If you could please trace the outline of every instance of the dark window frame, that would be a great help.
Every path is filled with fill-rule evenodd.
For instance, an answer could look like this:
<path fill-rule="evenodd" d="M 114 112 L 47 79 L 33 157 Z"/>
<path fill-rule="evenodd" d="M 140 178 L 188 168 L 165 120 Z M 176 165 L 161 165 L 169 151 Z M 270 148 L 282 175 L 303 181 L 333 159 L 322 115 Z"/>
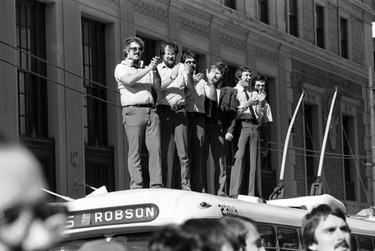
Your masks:
<path fill-rule="evenodd" d="M 268 0 L 258 0 L 259 19 L 262 22 L 266 24 L 269 24 L 269 4 Z"/>
<path fill-rule="evenodd" d="M 107 103 L 104 101 L 107 100 L 105 66 L 105 24 L 85 18 L 82 18 L 81 22 L 82 28 L 82 63 L 84 80 L 83 81 L 83 85 L 85 90 L 88 95 L 85 96 L 86 100 L 84 107 L 86 109 L 87 123 L 84 127 L 85 133 L 85 144 L 92 146 L 108 146 L 108 130 L 107 107 Z"/>
<path fill-rule="evenodd" d="M 325 10 L 323 6 L 319 5 L 316 5 L 315 12 L 316 10 L 315 16 L 315 20 L 316 28 L 315 26 L 316 36 L 316 45 L 319 47 L 324 49 L 325 47 L 325 21 L 324 14 Z"/>
<path fill-rule="evenodd" d="M 348 40 L 348 20 L 345 18 L 341 17 L 340 20 L 340 56 L 344 58 L 348 59 L 349 55 L 348 54 L 348 47 L 349 49 Z"/>
<path fill-rule="evenodd" d="M 299 34 L 298 29 L 298 4 L 297 0 L 288 0 L 288 13 L 289 29 L 288 31 L 290 35 L 292 35 L 296 37 L 298 37 Z"/>
<path fill-rule="evenodd" d="M 45 9 L 45 5 L 36 1 L 22 0 L 16 1 L 16 30 L 18 54 L 17 62 L 19 67 L 17 72 L 18 94 L 18 105 L 19 133 L 21 136 L 46 138 L 48 135 L 48 102 L 46 74 L 46 63 L 42 60 L 46 60 L 46 52 Z"/>

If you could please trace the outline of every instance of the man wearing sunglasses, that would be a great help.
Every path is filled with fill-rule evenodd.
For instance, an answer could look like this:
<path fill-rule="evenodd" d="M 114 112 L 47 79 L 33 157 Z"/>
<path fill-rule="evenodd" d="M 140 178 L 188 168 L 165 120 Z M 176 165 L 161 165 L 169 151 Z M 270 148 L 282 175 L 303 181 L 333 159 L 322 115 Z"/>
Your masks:
<path fill-rule="evenodd" d="M 216 99 L 216 89 L 214 85 L 209 85 L 208 82 L 203 79 L 204 75 L 203 73 L 197 72 L 197 55 L 189 50 L 184 52 L 181 58 L 181 62 L 187 66 L 191 66 L 193 70 L 194 88 L 186 89 L 186 111 L 188 122 L 188 140 L 189 158 L 191 162 L 190 176 L 191 178 L 191 188 L 193 191 L 202 192 L 203 188 L 202 168 L 205 133 L 205 101 L 206 97 L 210 99 Z"/>
<path fill-rule="evenodd" d="M 143 183 L 141 161 L 141 150 L 143 139 L 149 153 L 149 163 L 150 187 L 155 188 L 162 187 L 161 157 L 160 136 L 160 120 L 154 106 L 155 101 L 151 91 L 159 89 L 161 84 L 160 77 L 156 69 L 158 63 L 159 57 L 153 57 L 149 65 L 144 66 L 141 57 L 144 47 L 144 43 L 139 37 L 129 37 L 124 40 L 124 48 L 125 60 L 116 66 L 114 74 L 120 91 L 121 99 L 123 122 L 129 146 L 128 153 L 128 168 L 130 176 L 130 189 L 143 188 Z"/>
<path fill-rule="evenodd" d="M 40 188 L 45 188 L 46 184 L 41 172 L 39 163 L 33 155 L 27 150 L 17 145 L 7 142 L 6 143 L 0 135 L 0 251 L 23 250 L 46 250 L 61 239 L 61 233 L 65 227 L 66 217 L 66 211 L 56 211 L 54 207 L 46 204 L 46 193 Z"/>

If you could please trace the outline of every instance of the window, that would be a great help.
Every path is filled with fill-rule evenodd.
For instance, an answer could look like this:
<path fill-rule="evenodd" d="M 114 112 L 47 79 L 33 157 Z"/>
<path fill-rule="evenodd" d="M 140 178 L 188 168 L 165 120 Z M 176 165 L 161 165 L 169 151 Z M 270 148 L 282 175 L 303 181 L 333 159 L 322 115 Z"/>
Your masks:
<path fill-rule="evenodd" d="M 105 66 L 104 25 L 100 23 L 86 19 L 82 19 L 82 42 L 84 87 L 87 94 L 84 101 L 84 132 L 85 144 L 93 146 L 103 146 L 107 145 L 107 108 L 106 101 Z"/>
<path fill-rule="evenodd" d="M 298 250 L 299 248 L 299 237 L 297 232 L 295 229 L 283 228 L 278 228 L 277 231 L 277 236 L 280 249 L 281 250 Z"/>
<path fill-rule="evenodd" d="M 347 19 L 344 18 L 340 18 L 340 48 L 341 56 L 348 59 L 348 23 Z"/>
<path fill-rule="evenodd" d="M 272 250 L 276 250 L 276 237 L 275 230 L 270 226 L 259 225 L 258 228 L 260 234 L 263 240 L 265 249 L 268 251 Z"/>
<path fill-rule="evenodd" d="M 307 192 L 311 187 L 311 186 L 315 180 L 317 173 L 316 174 L 317 159 L 316 148 L 314 142 L 314 137 L 316 136 L 317 130 L 316 126 L 313 122 L 315 117 L 317 119 L 317 107 L 312 105 L 305 105 L 304 108 L 305 133 L 305 160 L 307 183 Z"/>
<path fill-rule="evenodd" d="M 227 64 L 228 68 L 228 70 L 225 80 L 224 80 L 226 85 L 232 87 L 236 86 L 235 78 L 235 74 L 236 70 L 237 67 L 233 65 L 228 64 L 230 63 L 224 62 Z"/>
<path fill-rule="evenodd" d="M 269 24 L 269 17 L 268 4 L 268 0 L 258 0 L 259 19 L 259 20 L 264 23 Z"/>
<path fill-rule="evenodd" d="M 289 3 L 288 9 L 289 9 L 288 13 L 289 19 L 289 34 L 298 37 L 298 15 L 297 0 L 289 0 L 288 5 Z"/>
<path fill-rule="evenodd" d="M 324 16 L 324 7 L 317 5 L 316 8 L 316 21 L 315 19 L 316 25 L 316 45 L 321 48 L 325 48 L 325 46 L 324 39 L 325 41 L 324 32 L 324 21 L 325 23 Z"/>
<path fill-rule="evenodd" d="M 345 187 L 345 192 L 346 200 L 350 200 L 355 201 L 355 177 L 356 177 L 354 169 L 355 167 L 352 159 L 354 146 L 353 131 L 354 133 L 354 120 L 352 116 L 342 116 L 343 130 L 342 135 L 343 141 L 343 145 L 344 165 Z"/>
<path fill-rule="evenodd" d="M 372 251 L 374 250 L 372 240 L 371 242 L 371 238 L 359 237 L 358 236 L 358 241 L 359 249 L 357 250 L 364 251 Z"/>
<path fill-rule="evenodd" d="M 142 54 L 141 60 L 143 60 L 145 66 L 149 64 L 150 63 L 152 58 L 156 56 L 159 56 L 159 51 L 156 51 L 156 41 L 148 38 L 143 37 L 138 35 L 138 37 L 142 39 L 144 43 L 144 50 Z"/>
<path fill-rule="evenodd" d="M 228 7 L 235 10 L 236 8 L 236 0 L 224 0 L 224 3 L 223 4 Z"/>
<path fill-rule="evenodd" d="M 17 1 L 16 8 L 16 35 L 18 52 L 17 59 L 17 63 L 19 67 L 17 74 L 18 89 L 19 123 L 19 134 L 28 137 L 47 137 L 48 131 L 47 89 L 46 80 L 41 76 L 46 76 L 46 64 L 38 58 L 45 59 L 46 57 L 45 46 L 45 34 L 44 5 L 35 1 Z M 34 57 L 29 55 L 34 55 Z"/>

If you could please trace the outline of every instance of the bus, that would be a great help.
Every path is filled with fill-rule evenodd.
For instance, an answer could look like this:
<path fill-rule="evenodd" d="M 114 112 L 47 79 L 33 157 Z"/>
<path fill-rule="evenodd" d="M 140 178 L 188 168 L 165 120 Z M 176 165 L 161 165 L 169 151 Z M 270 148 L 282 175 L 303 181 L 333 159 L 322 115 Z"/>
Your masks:
<path fill-rule="evenodd" d="M 78 250 L 85 242 L 101 239 L 118 242 L 125 246 L 127 250 L 147 250 L 149 241 L 155 231 L 168 224 L 180 224 L 190 218 L 218 218 L 232 214 L 248 217 L 258 222 L 258 226 L 265 245 L 266 250 L 285 251 L 293 251 L 302 250 L 300 234 L 302 219 L 311 207 L 324 203 L 342 207 L 342 203 L 331 196 L 327 195 L 308 197 L 301 199 L 283 199 L 264 202 L 260 198 L 248 196 L 240 196 L 236 199 L 196 192 L 161 188 L 149 189 L 126 190 L 94 195 L 71 201 L 67 203 L 69 214 L 63 242 L 52 250 L 68 251 Z M 375 222 L 348 217 L 348 222 L 352 232 L 352 242 L 353 250 L 374 251 L 375 241 Z"/>

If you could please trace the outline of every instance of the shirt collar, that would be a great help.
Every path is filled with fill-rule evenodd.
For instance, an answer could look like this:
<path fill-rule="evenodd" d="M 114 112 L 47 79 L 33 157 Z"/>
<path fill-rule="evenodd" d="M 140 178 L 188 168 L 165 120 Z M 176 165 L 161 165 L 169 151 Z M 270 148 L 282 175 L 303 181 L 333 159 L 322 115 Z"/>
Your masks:
<path fill-rule="evenodd" d="M 248 89 L 246 89 L 242 86 L 243 85 L 237 84 L 235 88 L 240 92 L 247 90 Z"/>
<path fill-rule="evenodd" d="M 130 67 L 139 68 L 139 66 L 134 64 L 134 61 L 130 59 L 126 59 L 122 61 L 122 63 Z"/>

